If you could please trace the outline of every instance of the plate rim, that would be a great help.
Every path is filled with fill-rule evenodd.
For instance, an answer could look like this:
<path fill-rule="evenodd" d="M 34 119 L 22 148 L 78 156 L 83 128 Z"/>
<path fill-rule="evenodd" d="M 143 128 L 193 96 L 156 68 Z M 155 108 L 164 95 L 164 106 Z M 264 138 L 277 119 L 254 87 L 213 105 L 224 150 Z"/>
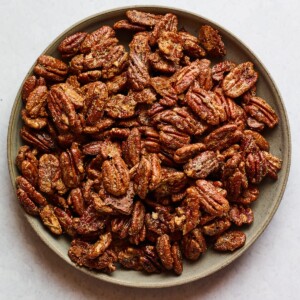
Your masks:
<path fill-rule="evenodd" d="M 145 10 L 154 9 L 166 10 L 175 14 L 180 14 L 189 15 L 206 21 L 214 26 L 214 27 L 223 31 L 241 47 L 245 51 L 256 59 L 268 78 L 271 84 L 273 89 L 279 100 L 279 105 L 286 122 L 284 122 L 287 140 L 287 152 L 285 174 L 277 201 L 265 222 L 254 235 L 251 242 L 244 246 L 242 250 L 231 254 L 219 267 L 209 271 L 200 275 L 189 276 L 188 278 L 174 277 L 172 281 L 156 283 L 138 282 L 130 282 L 108 276 L 109 275 L 93 271 L 79 267 L 71 261 L 67 261 L 62 253 L 56 246 L 54 241 L 49 241 L 45 236 L 40 234 L 33 221 L 35 218 L 25 213 L 19 205 L 19 208 L 32 228 L 44 243 L 61 258 L 67 263 L 76 269 L 86 274 L 99 280 L 113 284 L 130 287 L 141 288 L 163 288 L 183 285 L 211 275 L 222 269 L 230 264 L 247 251 L 262 234 L 273 218 L 282 200 L 288 180 L 290 172 L 292 149 L 290 125 L 286 108 L 282 97 L 276 84 L 268 70 L 257 55 L 239 38 L 229 30 L 211 19 L 185 9 L 170 6 L 160 5 L 128 5 L 98 12 L 82 19 L 72 24 L 54 39 L 47 46 L 40 55 L 45 53 L 56 43 L 70 31 L 88 21 L 92 22 L 93 19 L 98 19 L 112 13 L 120 13 L 129 9 Z M 15 157 L 12 157 L 12 145 L 13 125 L 15 122 L 16 112 L 18 108 L 22 87 L 28 75 L 32 73 L 36 60 L 26 74 L 15 97 L 14 103 L 11 110 L 8 127 L 7 136 L 7 157 L 9 173 L 14 192 L 14 197 L 16 200 L 15 171 L 14 173 L 15 163 Z"/>

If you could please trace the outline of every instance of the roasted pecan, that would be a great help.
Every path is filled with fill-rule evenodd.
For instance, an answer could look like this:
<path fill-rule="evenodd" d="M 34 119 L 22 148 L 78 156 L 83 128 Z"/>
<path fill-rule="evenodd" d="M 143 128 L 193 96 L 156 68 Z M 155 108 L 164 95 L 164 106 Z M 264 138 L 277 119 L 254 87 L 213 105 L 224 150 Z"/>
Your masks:
<path fill-rule="evenodd" d="M 157 93 L 163 97 L 160 101 L 160 104 L 167 106 L 174 106 L 176 103 L 178 99 L 176 92 L 170 83 L 167 78 L 161 77 L 154 77 L 152 78 L 151 79 L 151 84 Z"/>
<path fill-rule="evenodd" d="M 88 84 L 86 83 L 94 82 L 99 80 L 102 74 L 103 73 L 99 70 L 92 70 L 90 71 L 89 71 L 82 73 L 78 75 L 78 81 L 83 84 Z"/>
<path fill-rule="evenodd" d="M 131 224 L 131 218 L 129 217 L 116 217 L 111 220 L 111 229 L 114 234 L 117 234 L 120 239 L 125 239 L 128 235 L 128 231 Z"/>
<path fill-rule="evenodd" d="M 29 181 L 33 186 L 36 186 L 38 182 L 38 159 L 36 158 L 37 152 L 35 149 L 31 150 L 30 147 L 25 145 L 26 146 L 21 146 L 18 152 L 18 154 L 16 158 L 16 164 L 20 171 L 23 177 Z"/>
<path fill-rule="evenodd" d="M 158 255 L 155 247 L 153 246 L 148 245 L 144 247 L 143 256 L 141 256 L 139 261 L 144 271 L 145 271 L 148 273 L 159 273 L 161 272 L 163 268 Z"/>
<path fill-rule="evenodd" d="M 158 45 L 158 48 L 165 58 L 176 63 L 179 63 L 183 55 L 183 50 L 181 37 L 178 33 L 167 31 L 163 31 L 157 41 Z"/>
<path fill-rule="evenodd" d="M 232 145 L 239 141 L 242 137 L 242 132 L 238 130 L 237 125 L 233 124 L 229 124 L 218 128 L 205 137 L 204 142 L 208 150 L 221 150 L 225 148 L 227 148 Z"/>
<path fill-rule="evenodd" d="M 58 82 L 60 82 L 64 80 L 66 76 L 68 71 L 68 67 L 65 63 L 58 59 L 51 56 L 46 55 L 42 55 L 38 58 L 36 66 L 34 67 L 34 71 L 37 75 L 41 76 L 47 80 Z"/>
<path fill-rule="evenodd" d="M 248 205 L 257 200 L 259 195 L 259 191 L 257 187 L 253 186 L 249 186 L 248 189 L 245 189 L 240 197 L 239 197 L 234 201 L 245 205 Z"/>
<path fill-rule="evenodd" d="M 246 241 L 246 235 L 241 231 L 229 231 L 222 235 L 218 238 L 214 245 L 214 249 L 218 251 L 234 251 L 244 245 Z"/>
<path fill-rule="evenodd" d="M 251 97 L 249 101 L 243 103 L 243 107 L 247 114 L 258 121 L 263 123 L 269 127 L 269 128 L 273 128 L 277 124 L 279 120 L 278 117 L 272 107 L 263 99 L 259 97 Z"/>
<path fill-rule="evenodd" d="M 113 96 L 107 101 L 106 105 L 105 110 L 110 117 L 115 118 L 127 118 L 132 117 L 135 113 L 135 108 L 137 103 L 131 97 L 125 96 L 121 94 L 118 94 Z"/>
<path fill-rule="evenodd" d="M 118 262 L 124 267 L 128 269 L 138 270 L 142 270 L 142 266 L 140 263 L 140 257 L 142 256 L 143 252 L 141 249 L 131 248 L 133 247 L 128 247 L 122 251 L 121 250 L 118 254 Z"/>
<path fill-rule="evenodd" d="M 47 92 L 47 87 L 44 85 L 40 86 L 38 86 L 32 91 L 31 91 L 27 98 L 25 109 L 26 109 L 26 114 L 28 114 L 28 116 L 32 118 L 36 118 L 40 116 L 45 116 L 45 113 L 43 113 L 46 104 L 48 91 Z"/>
<path fill-rule="evenodd" d="M 89 53 L 92 47 L 96 45 L 102 41 L 109 38 L 113 38 L 115 35 L 115 33 L 113 29 L 109 26 L 103 26 L 98 29 L 87 35 L 83 41 L 80 46 L 80 52 L 83 53 Z"/>
<path fill-rule="evenodd" d="M 81 75 L 80 74 L 84 68 L 84 63 L 85 59 L 83 54 L 79 54 L 75 56 L 71 59 L 70 64 L 69 70 L 71 74 Z"/>
<path fill-rule="evenodd" d="M 197 37 L 196 37 L 189 33 L 185 31 L 184 31 L 177 32 L 181 39 L 181 43 L 183 47 L 184 52 L 193 57 L 198 58 L 204 57 L 206 54 L 205 50 L 200 46 Z"/>
<path fill-rule="evenodd" d="M 112 236 L 110 232 L 108 232 L 101 235 L 100 236 L 98 241 L 89 248 L 89 253 L 88 251 L 87 257 L 91 259 L 94 259 L 102 255 L 107 249 L 110 245 L 112 241 Z"/>
<path fill-rule="evenodd" d="M 17 195 L 18 200 L 19 198 L 20 203 L 25 211 L 27 213 L 31 215 L 36 216 L 39 214 L 39 210 L 37 206 L 30 198 L 30 197 L 23 189 L 19 188 L 18 188 L 16 193 Z"/>
<path fill-rule="evenodd" d="M 30 118 L 27 113 L 25 109 L 23 109 L 21 113 L 22 117 L 22 119 L 25 125 L 31 128 L 36 129 L 41 129 L 47 126 L 47 118 L 40 118 L 42 117 L 34 118 Z"/>
<path fill-rule="evenodd" d="M 263 152 L 261 151 L 256 151 L 258 152 L 249 153 L 246 158 L 246 168 L 247 176 L 250 182 L 256 184 L 260 183 L 265 176 L 267 175 L 268 167 L 267 161 L 265 156 Z"/>
<path fill-rule="evenodd" d="M 226 115 L 223 107 L 217 102 L 215 92 L 207 91 L 201 88 L 198 84 L 194 84 L 189 90 L 185 96 L 186 102 L 188 105 L 198 116 L 209 124 L 213 125 L 217 125 L 222 122 L 226 120 Z"/>
<path fill-rule="evenodd" d="M 51 154 L 45 154 L 40 157 L 39 161 L 39 165 L 38 172 L 39 178 L 38 183 L 40 191 L 41 191 L 47 194 L 53 194 L 56 192 L 60 193 L 58 194 L 63 194 L 67 192 L 67 189 L 61 177 L 61 172 L 60 165 L 59 161 L 57 157 Z"/>
<path fill-rule="evenodd" d="M 142 229 L 144 225 L 145 212 L 145 208 L 143 204 L 139 201 L 136 201 L 133 208 L 132 215 L 131 224 L 128 231 L 128 234 L 132 236 L 137 235 Z"/>
<path fill-rule="evenodd" d="M 118 156 L 114 156 L 109 160 L 104 161 L 102 165 L 103 183 L 105 190 L 115 196 L 120 196 L 126 194 L 129 187 L 130 178 L 129 173 L 127 166 L 122 158 Z"/>
<path fill-rule="evenodd" d="M 233 70 L 236 66 L 237 65 L 233 62 L 225 60 L 226 61 L 223 61 L 214 65 L 212 68 L 212 78 L 216 81 L 222 81 L 224 77 L 224 74 L 229 72 Z"/>
<path fill-rule="evenodd" d="M 272 178 L 272 179 L 277 180 L 278 176 L 278 174 L 277 174 L 280 170 L 282 166 L 282 160 L 277 157 L 266 151 L 263 151 L 263 153 L 265 157 L 267 165 L 267 175 Z"/>
<path fill-rule="evenodd" d="M 85 202 L 83 197 L 82 192 L 80 188 L 75 188 L 70 191 L 67 201 L 68 201 L 68 205 L 70 205 L 73 209 L 74 212 L 80 216 L 82 216 L 86 208 Z"/>
<path fill-rule="evenodd" d="M 167 234 L 164 234 L 159 237 L 158 238 L 156 244 L 156 249 L 161 261 L 163 265 L 167 270 L 171 270 L 173 268 L 173 264 L 174 262 L 171 250 L 170 238 L 169 237 Z"/>
<path fill-rule="evenodd" d="M 220 219 L 215 219 L 210 223 L 203 226 L 202 229 L 203 234 L 210 236 L 217 236 L 221 234 L 227 230 L 231 226 L 231 222 L 226 218 L 218 218 Z"/>
<path fill-rule="evenodd" d="M 193 197 L 199 201 L 200 201 L 201 207 L 207 212 L 212 215 L 220 216 L 229 211 L 229 203 L 227 199 L 223 197 L 217 189 L 211 182 L 204 180 L 198 180 L 196 181 L 196 185 L 197 186 L 188 188 L 188 192 L 191 197 Z"/>
<path fill-rule="evenodd" d="M 200 29 L 198 38 L 201 44 L 207 52 L 208 55 L 214 57 L 222 57 L 222 56 L 226 55 L 226 51 L 225 46 L 219 33 L 218 30 L 217 30 L 213 28 L 209 25 L 202 25 Z"/>
<path fill-rule="evenodd" d="M 57 217 L 56 216 L 54 212 L 53 208 L 51 205 L 47 205 L 43 207 L 40 212 L 40 216 L 43 223 L 51 232 L 57 235 L 61 235 L 62 233 L 62 229 Z"/>
<path fill-rule="evenodd" d="M 170 77 L 170 82 L 172 82 L 174 88 L 177 94 L 181 94 L 182 93 L 189 88 L 194 81 L 199 75 L 201 70 L 200 71 L 199 61 L 197 60 L 189 65 L 182 68 L 173 74 L 171 78 Z"/>
<path fill-rule="evenodd" d="M 137 128 L 133 128 L 130 133 L 130 134 L 127 139 L 127 140 L 122 143 L 122 151 L 124 159 L 128 166 L 131 167 L 139 163 L 140 159 L 141 151 L 141 136 L 140 132 Z"/>
<path fill-rule="evenodd" d="M 106 84 L 108 92 L 110 95 L 115 94 L 123 90 L 125 87 L 127 83 L 127 71 L 125 71 L 119 75 L 116 76 L 107 81 L 106 80 Z"/>
<path fill-rule="evenodd" d="M 201 232 L 199 228 L 195 228 L 195 229 L 183 237 L 181 245 L 182 245 L 182 251 L 185 257 L 190 260 L 197 260 L 200 256 L 202 253 L 206 252 L 207 248 L 205 239 Z"/>
<path fill-rule="evenodd" d="M 195 157 L 198 153 L 203 151 L 206 150 L 206 146 L 204 144 L 200 143 L 194 143 L 196 144 L 187 145 L 180 148 L 175 151 L 173 158 L 176 163 L 187 163 L 191 158 Z"/>
<path fill-rule="evenodd" d="M 73 222 L 72 218 L 68 213 L 61 209 L 57 207 L 54 207 L 53 210 L 64 232 L 66 232 L 69 236 L 74 237 L 76 234 L 76 232 L 74 228 L 73 227 Z"/>
<path fill-rule="evenodd" d="M 113 28 L 113 29 L 117 30 L 122 29 L 133 31 L 145 31 L 147 27 L 135 24 L 131 24 L 128 20 L 121 20 L 114 23 Z"/>
<path fill-rule="evenodd" d="M 251 88 L 256 82 L 258 78 L 258 73 L 254 71 L 252 62 L 247 62 L 240 64 L 231 70 L 229 74 L 227 74 L 222 82 L 222 87 L 225 94 L 226 95 L 233 98 L 236 98 L 240 96 Z"/>
<path fill-rule="evenodd" d="M 250 224 L 252 223 L 254 219 L 254 215 L 252 210 L 250 207 L 246 207 L 242 205 L 233 205 L 230 210 L 228 214 L 230 219 L 234 224 L 238 226 L 242 226 L 244 224 Z"/>
<path fill-rule="evenodd" d="M 218 170 L 220 165 L 220 163 L 217 154 L 213 151 L 204 151 L 192 159 L 186 164 L 183 167 L 185 174 L 189 177 L 198 179 L 202 178 L 202 179 L 207 177 L 210 174 Z"/>
<path fill-rule="evenodd" d="M 171 246 L 171 250 L 173 261 L 173 269 L 176 274 L 179 275 L 182 273 L 183 269 L 182 255 L 181 252 L 179 245 L 176 243 L 175 243 Z"/>
<path fill-rule="evenodd" d="M 51 136 L 44 132 L 37 132 L 29 129 L 25 127 L 24 127 L 20 130 L 20 134 L 22 138 L 22 139 L 32 146 L 37 148 L 43 152 L 50 152 L 50 151 L 55 149 L 55 143 Z"/>
<path fill-rule="evenodd" d="M 251 117 L 248 117 L 246 121 L 249 128 L 256 131 L 261 131 L 263 130 L 265 126 L 264 123 L 261 122 Z"/>
<path fill-rule="evenodd" d="M 168 74 L 173 73 L 178 69 L 178 66 L 172 61 L 170 61 L 166 59 L 161 55 L 159 51 L 157 51 L 155 52 L 150 54 L 149 57 L 149 63 L 151 67 L 152 70 L 155 71 Z"/>
<path fill-rule="evenodd" d="M 163 33 L 164 32 L 175 32 L 177 31 L 178 21 L 177 16 L 171 13 L 167 13 L 157 22 L 156 23 L 151 33 L 149 42 L 151 46 L 155 45 L 156 44 L 158 39 Z"/>
<path fill-rule="evenodd" d="M 35 90 L 36 87 L 41 86 L 46 86 L 46 83 L 44 78 L 42 77 L 38 78 L 37 79 L 35 75 L 31 75 L 33 76 L 29 76 L 25 81 L 22 88 L 21 94 L 22 100 L 27 101 L 28 98 L 31 92 Z"/>
<path fill-rule="evenodd" d="M 65 38 L 60 44 L 58 47 L 58 50 L 61 54 L 63 58 L 69 58 L 77 54 L 80 48 L 81 44 L 85 38 L 87 34 L 86 32 L 78 32 L 74 34 Z"/>
<path fill-rule="evenodd" d="M 210 67 L 211 61 L 206 59 L 201 59 L 199 62 L 200 73 L 198 78 L 197 79 L 200 86 L 202 88 L 206 90 L 211 90 L 213 86 L 212 75 L 212 71 Z"/>
<path fill-rule="evenodd" d="M 259 133 L 255 131 L 249 130 L 245 130 L 244 133 L 246 135 L 251 135 L 254 140 L 256 144 L 260 149 L 260 150 L 269 151 L 269 144 L 265 138 Z"/>
<path fill-rule="evenodd" d="M 141 25 L 146 26 L 152 26 L 156 25 L 159 20 L 162 19 L 163 16 L 162 15 L 158 15 L 135 10 L 129 10 L 125 12 L 127 17 L 132 23 Z"/>

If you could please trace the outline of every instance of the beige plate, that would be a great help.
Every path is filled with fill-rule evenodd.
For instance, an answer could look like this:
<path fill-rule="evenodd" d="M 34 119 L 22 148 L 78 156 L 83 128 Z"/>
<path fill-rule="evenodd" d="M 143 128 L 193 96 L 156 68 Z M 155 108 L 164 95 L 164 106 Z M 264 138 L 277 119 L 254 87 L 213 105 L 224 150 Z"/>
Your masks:
<path fill-rule="evenodd" d="M 245 230 L 247 241 L 244 247 L 231 254 L 224 254 L 216 253 L 210 250 L 196 263 L 184 263 L 184 271 L 181 276 L 165 275 L 146 275 L 139 272 L 118 270 L 111 275 L 102 274 L 80 268 L 83 272 L 101 280 L 126 286 L 155 288 L 178 285 L 193 281 L 207 276 L 228 265 L 248 249 L 264 230 L 273 216 L 282 198 L 288 177 L 291 154 L 290 132 L 286 112 L 278 91 L 269 74 L 262 64 L 249 49 L 228 31 L 204 18 L 189 12 L 165 7 L 134 7 L 137 9 L 162 14 L 169 12 L 175 13 L 179 18 L 179 28 L 184 28 L 196 36 L 201 24 L 210 24 L 219 30 L 224 40 L 228 54 L 225 58 L 237 62 L 252 61 L 260 75 L 257 87 L 257 94 L 266 99 L 276 111 L 280 119 L 280 124 L 272 131 L 266 132 L 267 138 L 271 146 L 271 152 L 283 159 L 283 167 L 276 182 L 266 179 L 261 186 L 261 191 L 259 199 L 253 206 L 255 217 L 254 223 Z M 127 7 L 98 14 L 88 18 L 72 26 L 53 41 L 43 53 L 55 56 L 59 55 L 56 49 L 64 37 L 79 31 L 92 31 L 103 25 L 111 25 L 116 21 L 125 18 L 125 11 L 130 8 Z M 9 124 L 7 145 L 8 149 L 8 161 L 11 179 L 14 184 L 18 172 L 14 163 L 18 149 L 22 143 L 18 133 L 22 125 L 20 114 L 22 105 L 20 93 L 20 88 L 12 110 Z M 26 214 L 26 218 L 43 241 L 64 260 L 75 267 L 68 257 L 67 253 L 69 245 L 69 241 L 63 237 L 55 238 L 44 228 L 40 221 Z M 123 32 L 117 35 L 121 42 L 128 43 L 132 35 Z M 28 75 L 32 74 L 33 66 L 29 71 Z"/>

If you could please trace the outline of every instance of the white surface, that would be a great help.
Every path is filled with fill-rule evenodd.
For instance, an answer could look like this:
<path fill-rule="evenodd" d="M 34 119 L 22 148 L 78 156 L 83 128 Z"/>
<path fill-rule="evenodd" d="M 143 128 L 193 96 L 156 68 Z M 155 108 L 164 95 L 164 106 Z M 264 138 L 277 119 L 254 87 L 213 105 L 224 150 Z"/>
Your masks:
<path fill-rule="evenodd" d="M 0 299 L 7 299 L 145 299 L 273 299 L 299 299 L 300 289 L 300 237 L 299 222 L 300 200 L 298 195 L 300 191 L 299 178 L 300 124 L 299 120 L 300 112 L 299 72 L 300 68 L 299 50 L 300 46 L 300 2 L 296 0 L 283 1 L 277 0 L 262 1 L 258 0 L 245 1 L 237 0 L 225 1 L 221 0 L 199 1 L 156 1 L 74 0 L 55 1 L 51 0 L 0 0 L 0 132 L 1 166 L 2 174 L 0 182 L 0 226 L 1 230 L 0 249 Z M 88 16 L 101 11 L 131 4 L 160 4 L 191 10 L 220 24 L 231 31 L 253 50 L 256 55 L 262 60 L 274 79 L 282 95 L 288 113 L 291 129 L 293 145 L 293 154 L 290 176 L 285 194 L 277 213 L 264 233 L 250 249 L 238 260 L 223 270 L 205 279 L 189 284 L 174 288 L 147 290 L 121 287 L 98 281 L 74 269 L 65 263 L 58 257 L 39 239 L 25 220 L 22 212 L 13 194 L 7 168 L 6 153 L 6 139 L 8 122 L 11 108 L 18 89 L 29 68 L 46 46 L 58 35 L 72 24 Z"/>

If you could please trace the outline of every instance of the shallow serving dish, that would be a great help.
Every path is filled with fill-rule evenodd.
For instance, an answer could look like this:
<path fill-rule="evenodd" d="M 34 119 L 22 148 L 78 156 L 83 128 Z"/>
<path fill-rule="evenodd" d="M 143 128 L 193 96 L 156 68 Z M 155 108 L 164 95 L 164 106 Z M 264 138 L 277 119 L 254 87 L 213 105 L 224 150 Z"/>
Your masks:
<path fill-rule="evenodd" d="M 118 270 L 109 275 L 104 274 L 77 267 L 72 263 L 67 254 L 70 242 L 64 237 L 56 238 L 45 228 L 39 220 L 26 214 L 25 216 L 35 231 L 47 245 L 65 261 L 89 275 L 104 281 L 127 286 L 155 288 L 179 285 L 205 277 L 217 271 L 231 263 L 248 249 L 261 234 L 269 223 L 277 209 L 283 195 L 288 177 L 291 157 L 290 133 L 286 111 L 277 89 L 268 72 L 252 52 L 240 41 L 225 29 L 204 18 L 186 11 L 165 7 L 134 7 L 135 9 L 162 14 L 169 12 L 176 14 L 179 19 L 179 28 L 183 27 L 192 34 L 196 35 L 201 24 L 209 24 L 218 29 L 223 38 L 227 51 L 226 59 L 232 60 L 236 62 L 252 61 L 260 76 L 257 85 L 257 94 L 268 101 L 278 114 L 280 121 L 279 125 L 271 131 L 266 131 L 265 135 L 270 144 L 271 153 L 283 159 L 282 171 L 280 171 L 278 180 L 274 182 L 266 178 L 260 186 L 260 197 L 252 206 L 255 216 L 254 224 L 242 230 L 247 234 L 247 240 L 245 246 L 233 253 L 225 254 L 219 253 L 209 250 L 201 259 L 194 263 L 184 263 L 184 270 L 181 276 L 177 276 L 169 274 L 149 275 L 134 271 Z M 125 13 L 129 7 L 103 12 L 90 17 L 72 26 L 55 39 L 43 53 L 58 57 L 57 47 L 64 37 L 79 31 L 92 31 L 103 25 L 111 25 L 118 20 L 125 18 Z M 23 144 L 18 132 L 22 125 L 21 114 L 22 102 L 20 89 L 15 100 L 9 123 L 7 144 L 9 171 L 15 189 L 15 179 L 18 175 L 18 171 L 15 165 L 15 159 L 18 149 Z M 120 41 L 128 44 L 131 34 L 122 33 L 117 35 Z M 32 74 L 33 67 L 29 70 L 28 75 Z"/>

